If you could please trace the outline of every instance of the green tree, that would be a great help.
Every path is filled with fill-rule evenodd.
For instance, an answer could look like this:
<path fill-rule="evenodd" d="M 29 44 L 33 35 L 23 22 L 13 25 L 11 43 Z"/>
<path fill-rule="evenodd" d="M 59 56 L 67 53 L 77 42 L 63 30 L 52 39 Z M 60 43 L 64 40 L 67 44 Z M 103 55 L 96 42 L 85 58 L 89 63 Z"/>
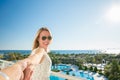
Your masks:
<path fill-rule="evenodd" d="M 0 59 L 4 58 L 3 57 L 2 53 L 1 55 L 0 53 Z"/>
<path fill-rule="evenodd" d="M 81 71 L 83 69 L 81 64 L 78 65 L 78 66 Z"/>
<path fill-rule="evenodd" d="M 69 75 L 69 71 L 67 71 L 66 74 Z"/>
<path fill-rule="evenodd" d="M 97 67 L 94 67 L 94 72 L 97 72 L 98 68 L 97 70 Z"/>
<path fill-rule="evenodd" d="M 111 64 L 110 63 L 109 67 L 106 67 L 105 70 L 105 74 L 108 78 L 110 80 L 119 80 L 120 78 L 120 72 L 119 65 L 117 60 L 113 60 Z"/>
<path fill-rule="evenodd" d="M 84 70 L 87 70 L 88 69 L 87 66 L 84 66 Z"/>
<path fill-rule="evenodd" d="M 91 65 L 89 69 L 91 71 L 93 71 L 93 67 Z"/>

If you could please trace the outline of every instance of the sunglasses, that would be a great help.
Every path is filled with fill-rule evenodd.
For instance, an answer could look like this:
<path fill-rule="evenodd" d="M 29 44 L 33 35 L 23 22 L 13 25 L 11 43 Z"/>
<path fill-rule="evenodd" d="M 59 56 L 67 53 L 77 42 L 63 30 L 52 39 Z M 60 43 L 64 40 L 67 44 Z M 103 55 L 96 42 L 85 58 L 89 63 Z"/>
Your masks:
<path fill-rule="evenodd" d="M 47 36 L 42 36 L 42 40 L 47 40 L 45 39 L 51 40 L 53 38 L 51 36 L 45 37 Z"/>

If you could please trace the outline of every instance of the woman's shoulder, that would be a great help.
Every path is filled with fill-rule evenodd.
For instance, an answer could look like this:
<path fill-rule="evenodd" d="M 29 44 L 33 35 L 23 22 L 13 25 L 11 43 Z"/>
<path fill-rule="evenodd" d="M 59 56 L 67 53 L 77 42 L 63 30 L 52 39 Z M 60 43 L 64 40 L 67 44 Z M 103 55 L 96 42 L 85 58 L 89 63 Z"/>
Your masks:
<path fill-rule="evenodd" d="M 46 51 L 42 48 L 36 47 L 38 48 L 33 49 L 32 52 L 37 53 L 44 52 Z"/>
<path fill-rule="evenodd" d="M 38 49 L 36 48 L 31 51 L 34 52 Z"/>
<path fill-rule="evenodd" d="M 31 56 L 35 54 L 39 54 L 44 53 L 44 55 L 47 54 L 47 53 L 44 48 L 40 48 L 38 47 L 34 49 L 33 49 L 30 55 Z"/>

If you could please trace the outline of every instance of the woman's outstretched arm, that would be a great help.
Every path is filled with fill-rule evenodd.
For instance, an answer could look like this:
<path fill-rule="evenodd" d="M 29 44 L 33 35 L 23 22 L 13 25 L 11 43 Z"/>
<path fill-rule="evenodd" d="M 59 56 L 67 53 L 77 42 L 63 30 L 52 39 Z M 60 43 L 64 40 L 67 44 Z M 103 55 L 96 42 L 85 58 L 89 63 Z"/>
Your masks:
<path fill-rule="evenodd" d="M 31 76 L 32 70 L 33 69 L 26 70 L 26 72 L 24 73 L 22 72 L 26 69 L 28 69 L 26 68 L 30 66 L 29 65 L 39 64 L 39 63 L 45 52 L 46 51 L 42 48 L 38 48 L 35 50 L 35 54 L 32 55 L 27 58 L 20 61 L 11 66 L 1 70 L 1 73 L 4 74 L 9 77 L 9 80 L 23 80 L 24 77 L 24 80 L 27 79 L 25 80 L 29 80 Z M 0 74 L 0 80 L 8 80 L 4 78 L 6 77 Z M 25 74 L 27 73 L 30 73 L 30 75 Z"/>

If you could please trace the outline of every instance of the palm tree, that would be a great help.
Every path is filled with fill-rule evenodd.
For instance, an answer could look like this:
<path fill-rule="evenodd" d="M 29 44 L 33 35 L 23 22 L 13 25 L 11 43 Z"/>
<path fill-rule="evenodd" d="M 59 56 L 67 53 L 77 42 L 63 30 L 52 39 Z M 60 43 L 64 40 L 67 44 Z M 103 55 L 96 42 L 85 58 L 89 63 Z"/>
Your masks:
<path fill-rule="evenodd" d="M 108 78 L 110 80 L 119 80 L 120 78 L 120 72 L 119 65 L 117 60 L 113 60 L 111 64 L 110 63 L 109 67 L 105 67 L 105 74 Z"/>

